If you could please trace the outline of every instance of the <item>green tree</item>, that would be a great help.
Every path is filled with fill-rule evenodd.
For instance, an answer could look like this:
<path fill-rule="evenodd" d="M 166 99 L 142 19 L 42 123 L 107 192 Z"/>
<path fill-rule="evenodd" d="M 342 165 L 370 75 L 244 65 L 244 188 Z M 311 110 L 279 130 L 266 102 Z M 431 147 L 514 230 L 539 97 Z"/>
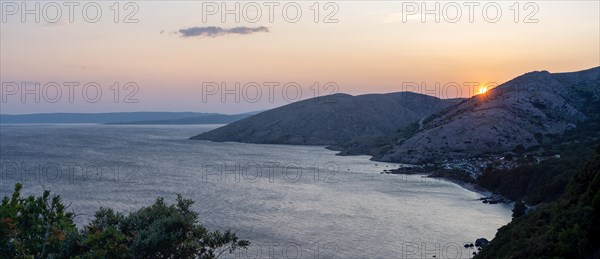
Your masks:
<path fill-rule="evenodd" d="M 512 218 L 518 218 L 524 215 L 525 215 L 526 209 L 527 209 L 525 203 L 522 201 L 516 201 L 512 210 Z"/>
<path fill-rule="evenodd" d="M 59 196 L 55 196 L 50 199 L 50 192 L 46 190 L 41 197 L 21 197 L 22 184 L 16 184 L 14 192 L 11 198 L 5 196 L 0 207 L 0 257 L 38 258 L 55 257 L 65 239 L 71 234 L 77 232 L 76 226 L 73 222 L 74 214 L 66 212 Z"/>
<path fill-rule="evenodd" d="M 118 223 L 123 233 L 132 238 L 131 251 L 136 257 L 151 258 L 162 258 L 175 256 L 177 258 L 192 258 L 197 256 L 201 258 L 214 258 L 225 252 L 231 252 L 239 247 L 246 247 L 250 243 L 245 240 L 241 240 L 234 234 L 229 231 L 222 233 L 218 231 L 211 232 L 201 225 L 197 224 L 198 214 L 191 209 L 193 200 L 185 199 L 178 195 L 176 205 L 165 205 L 163 198 L 158 198 L 152 206 L 143 208 L 131 214 Z"/>
<path fill-rule="evenodd" d="M 167 205 L 162 198 L 158 198 L 154 204 L 131 213 L 126 216 L 109 208 L 100 208 L 95 214 L 94 219 L 79 231 L 73 222 L 74 214 L 65 212 L 66 207 L 62 203 L 59 195 L 50 199 L 50 191 L 45 191 L 41 197 L 30 196 L 25 198 L 21 197 L 22 184 L 16 184 L 12 198 L 4 197 L 0 209 L 0 258 L 202 258 L 216 258 L 225 253 L 231 253 L 240 248 L 247 248 L 249 241 L 240 239 L 230 231 L 210 231 L 198 222 L 198 214 L 192 210 L 193 201 L 178 196 L 174 205 Z"/>

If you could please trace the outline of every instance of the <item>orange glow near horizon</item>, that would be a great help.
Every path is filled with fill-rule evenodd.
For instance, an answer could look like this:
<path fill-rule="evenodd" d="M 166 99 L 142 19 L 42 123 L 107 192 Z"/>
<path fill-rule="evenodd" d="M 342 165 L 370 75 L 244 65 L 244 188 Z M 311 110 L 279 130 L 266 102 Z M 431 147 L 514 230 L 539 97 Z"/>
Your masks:
<path fill-rule="evenodd" d="M 310 90 L 311 85 L 333 82 L 340 87 L 335 91 L 354 95 L 403 91 L 405 83 L 418 86 L 413 91 L 442 98 L 467 98 L 487 92 L 501 84 L 528 72 L 546 70 L 552 73 L 577 71 L 600 66 L 600 25 L 597 21 L 600 14 L 600 2 L 586 1 L 573 4 L 563 1 L 536 1 L 540 11 L 534 17 L 539 23 L 514 22 L 512 3 L 499 3 L 505 13 L 498 22 L 489 22 L 482 15 L 482 6 L 477 7 L 472 23 L 464 8 L 462 20 L 448 23 L 444 16 L 439 23 L 429 13 L 424 23 L 418 13 L 402 21 L 402 2 L 386 1 L 333 1 L 339 8 L 332 23 L 322 22 L 330 10 L 321 10 L 320 19 L 315 22 L 312 2 L 300 2 L 303 15 L 299 22 L 289 22 L 281 16 L 283 3 L 278 8 L 272 23 L 265 8 L 262 19 L 255 23 L 229 15 L 225 19 L 218 13 L 203 21 L 201 1 L 134 1 L 139 8 L 135 23 L 114 22 L 114 17 L 104 15 L 98 23 L 90 23 L 78 15 L 72 23 L 65 14 L 59 24 L 36 23 L 32 14 L 23 22 L 20 14 L 10 15 L 0 28 L 0 74 L 3 82 L 40 82 L 42 86 L 50 82 L 77 82 L 81 84 L 96 82 L 105 88 L 102 101 L 107 103 L 45 103 L 33 105 L 21 102 L 18 94 L 10 95 L 11 101 L 2 104 L 2 113 L 66 112 L 76 108 L 94 112 L 154 110 L 238 113 L 272 108 L 289 103 L 282 96 L 282 88 L 277 89 L 274 99 L 268 99 L 268 88 L 262 88 L 263 95 L 258 102 L 222 102 L 220 92 L 206 102 L 202 101 L 202 84 L 206 82 L 226 83 L 229 88 L 253 82 L 260 84 L 274 82 L 283 85 L 292 82 L 299 84 L 303 90 L 302 99 L 327 93 L 331 89 Z M 268 31 L 252 33 L 197 37 L 181 37 L 180 29 L 217 27 L 225 29 L 267 27 Z M 138 104 L 121 103 L 117 106 L 109 96 L 112 91 L 107 87 L 134 81 L 139 87 Z M 112 15 L 111 2 L 101 2 L 101 9 Z"/>
<path fill-rule="evenodd" d="M 479 91 L 479 94 L 484 94 L 489 90 L 487 86 L 486 87 L 485 85 L 481 87 Z"/>

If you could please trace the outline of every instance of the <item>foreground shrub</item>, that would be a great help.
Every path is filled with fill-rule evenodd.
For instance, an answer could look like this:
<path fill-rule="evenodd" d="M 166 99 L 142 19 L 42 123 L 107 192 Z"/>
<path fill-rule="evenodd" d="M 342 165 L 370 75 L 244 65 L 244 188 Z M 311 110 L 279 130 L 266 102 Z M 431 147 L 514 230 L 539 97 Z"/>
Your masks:
<path fill-rule="evenodd" d="M 210 231 L 198 223 L 198 214 L 191 209 L 193 202 L 178 195 L 175 205 L 167 205 L 162 198 L 158 198 L 154 204 L 148 207 L 144 207 L 126 216 L 109 208 L 100 208 L 95 214 L 94 219 L 78 231 L 73 221 L 75 214 L 65 211 L 66 207 L 62 204 L 60 196 L 55 196 L 50 199 L 50 192 L 45 190 L 41 197 L 21 197 L 22 184 L 16 184 L 12 197 L 4 197 L 0 206 L 0 258 L 82 258 L 216 258 L 225 253 L 230 253 L 239 248 L 246 248 L 250 243 L 246 240 L 240 240 L 233 232 Z"/>

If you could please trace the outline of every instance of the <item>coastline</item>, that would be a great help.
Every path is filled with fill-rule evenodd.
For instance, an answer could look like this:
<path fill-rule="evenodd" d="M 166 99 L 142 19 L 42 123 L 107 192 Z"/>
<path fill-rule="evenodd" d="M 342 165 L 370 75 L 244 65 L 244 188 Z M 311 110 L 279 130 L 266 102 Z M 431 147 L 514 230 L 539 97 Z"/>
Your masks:
<path fill-rule="evenodd" d="M 455 178 L 445 177 L 431 177 L 434 178 L 441 178 L 448 181 L 458 185 L 459 186 L 470 191 L 477 193 L 484 197 L 490 197 L 495 195 L 495 194 L 488 190 L 480 186 L 473 183 L 469 183 L 454 179 Z M 432 176 L 427 176 L 430 177 Z"/>
<path fill-rule="evenodd" d="M 475 179 L 473 178 L 465 171 L 453 169 L 434 169 L 436 168 L 420 165 L 414 165 L 416 166 L 403 167 L 395 169 L 383 170 L 381 174 L 415 175 L 422 175 L 431 178 L 440 178 L 453 183 L 465 189 L 483 196 L 478 199 L 484 201 L 492 200 L 496 203 L 511 203 L 512 201 L 498 194 L 496 194 L 476 184 Z"/>

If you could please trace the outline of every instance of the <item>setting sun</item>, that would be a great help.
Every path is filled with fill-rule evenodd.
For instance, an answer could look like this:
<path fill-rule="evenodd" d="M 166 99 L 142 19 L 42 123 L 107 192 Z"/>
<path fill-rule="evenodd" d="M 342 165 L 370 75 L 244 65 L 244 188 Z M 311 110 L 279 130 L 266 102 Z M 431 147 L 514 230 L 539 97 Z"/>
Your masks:
<path fill-rule="evenodd" d="M 488 87 L 486 86 L 482 86 L 480 89 L 480 94 L 483 94 L 487 92 L 488 91 Z"/>

